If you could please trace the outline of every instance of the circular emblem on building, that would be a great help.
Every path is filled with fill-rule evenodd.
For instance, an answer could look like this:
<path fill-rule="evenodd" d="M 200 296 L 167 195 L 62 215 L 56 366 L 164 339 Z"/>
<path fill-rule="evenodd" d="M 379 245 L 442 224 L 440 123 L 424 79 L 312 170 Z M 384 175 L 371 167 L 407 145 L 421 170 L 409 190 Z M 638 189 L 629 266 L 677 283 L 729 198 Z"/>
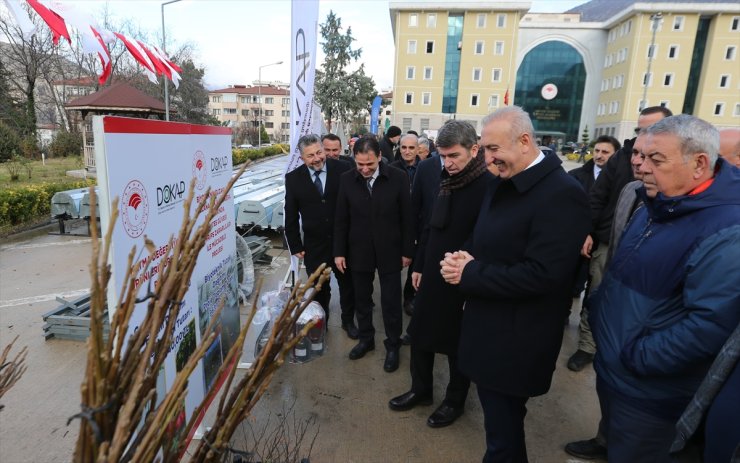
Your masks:
<path fill-rule="evenodd" d="M 121 217 L 124 228 L 127 234 L 132 238 L 136 238 L 142 235 L 147 225 L 149 212 L 149 205 L 147 193 L 142 183 L 137 180 L 132 180 L 126 186 L 123 192 L 121 203 Z"/>
<path fill-rule="evenodd" d="M 550 100 L 554 99 L 557 95 L 558 89 L 556 85 L 551 83 L 547 83 L 542 87 L 541 92 L 541 96 L 546 100 Z"/>
<path fill-rule="evenodd" d="M 201 190 L 205 187 L 206 183 L 207 173 L 207 169 L 205 157 L 203 153 L 200 150 L 195 152 L 193 159 L 192 172 L 193 177 L 196 179 L 196 189 Z"/>

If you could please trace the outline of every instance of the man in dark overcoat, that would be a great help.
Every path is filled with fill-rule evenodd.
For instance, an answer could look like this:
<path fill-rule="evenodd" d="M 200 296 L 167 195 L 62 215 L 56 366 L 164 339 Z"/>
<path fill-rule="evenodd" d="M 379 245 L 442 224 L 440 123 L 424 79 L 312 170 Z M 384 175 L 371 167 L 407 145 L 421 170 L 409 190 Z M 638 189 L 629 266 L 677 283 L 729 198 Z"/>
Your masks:
<path fill-rule="evenodd" d="M 326 159 L 318 135 L 310 134 L 301 137 L 297 145 L 304 164 L 285 175 L 285 236 L 291 254 L 303 259 L 309 276 L 323 263 L 331 265 L 339 288 L 342 326 L 351 339 L 358 339 L 358 332 L 354 319 L 354 293 L 350 274 L 339 272 L 334 268 L 333 245 L 334 220 L 340 175 L 352 169 L 350 164 L 332 159 Z M 314 298 L 324 308 L 328 321 L 331 292 L 330 284 L 325 284 Z"/>
<path fill-rule="evenodd" d="M 534 130 L 528 114 L 518 107 L 509 105 L 484 118 L 481 143 L 484 150 L 491 151 L 500 176 L 489 183 L 473 233 L 464 250 L 446 255 L 440 270 L 447 283 L 457 284 L 466 298 L 458 354 L 459 369 L 476 384 L 484 415 L 486 442 L 485 462 L 527 462 L 524 430 L 527 399 L 548 392 L 563 336 L 563 322 L 570 298 L 579 250 L 590 228 L 589 209 L 586 194 L 578 183 L 562 169 L 560 160 L 554 155 L 544 155 L 535 145 Z"/>
<path fill-rule="evenodd" d="M 387 351 L 384 367 L 385 371 L 391 372 L 398 369 L 402 327 L 401 288 L 400 270 L 409 265 L 414 251 L 414 229 L 408 177 L 405 173 L 380 162 L 380 147 L 375 137 L 367 136 L 355 142 L 354 151 L 357 170 L 344 173 L 341 178 L 336 211 L 334 241 L 335 263 L 340 272 L 351 272 L 355 293 L 355 303 L 360 339 L 348 356 L 353 360 L 358 359 L 375 348 L 374 339 L 375 330 L 372 322 L 373 300 L 373 282 L 376 270 L 379 275 L 382 311 L 386 336 L 384 343 Z"/>
<path fill-rule="evenodd" d="M 432 403 L 433 381 L 433 369 L 435 353 L 447 354 L 449 369 L 449 380 L 445 397 L 441 404 L 427 420 L 429 427 L 443 427 L 452 424 L 463 412 L 470 382 L 457 368 L 457 350 L 463 311 L 464 297 L 456 285 L 451 285 L 445 282 L 439 272 L 439 261 L 444 258 L 445 253 L 460 249 L 471 233 L 475 224 L 487 184 L 493 177 L 487 169 L 483 156 L 476 157 L 478 148 L 475 128 L 467 122 L 452 119 L 440 128 L 438 138 L 438 150 L 446 168 L 441 174 L 440 194 L 434 204 L 431 220 L 422 232 L 417 251 L 412 279 L 418 290 L 414 312 L 409 329 L 411 337 L 411 390 L 390 400 L 389 406 L 392 410 L 401 411 L 408 410 L 420 404 Z"/>

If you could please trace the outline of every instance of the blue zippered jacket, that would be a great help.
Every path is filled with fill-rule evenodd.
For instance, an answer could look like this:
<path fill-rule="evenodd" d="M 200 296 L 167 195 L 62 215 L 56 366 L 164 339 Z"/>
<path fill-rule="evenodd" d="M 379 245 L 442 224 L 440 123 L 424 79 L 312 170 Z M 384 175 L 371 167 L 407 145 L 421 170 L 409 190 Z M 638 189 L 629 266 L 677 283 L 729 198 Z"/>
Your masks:
<path fill-rule="evenodd" d="M 660 193 L 654 200 L 647 200 L 644 189 L 637 190 L 647 205 L 637 211 L 626 229 L 594 300 L 591 322 L 598 349 L 595 366 L 598 376 L 609 389 L 648 407 L 663 415 L 677 418 L 698 387 L 716 354 L 740 320 L 740 171 L 719 158 L 714 180 L 710 187 L 699 194 L 667 198 Z"/>

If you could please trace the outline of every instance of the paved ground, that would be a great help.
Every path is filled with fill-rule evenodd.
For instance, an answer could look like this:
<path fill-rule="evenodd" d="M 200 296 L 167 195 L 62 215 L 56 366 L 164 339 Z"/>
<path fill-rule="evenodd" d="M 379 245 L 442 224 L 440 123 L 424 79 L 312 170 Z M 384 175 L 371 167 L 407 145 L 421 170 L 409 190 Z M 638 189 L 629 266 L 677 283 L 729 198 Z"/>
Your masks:
<path fill-rule="evenodd" d="M 479 462 L 484 448 L 482 415 L 474 389 L 470 392 L 465 415 L 451 427 L 437 430 L 427 428 L 424 422 L 435 406 L 400 413 L 390 411 L 387 406 L 388 399 L 407 390 L 410 384 L 408 372 L 408 347 L 402 350 L 401 369 L 389 375 L 382 370 L 384 353 L 378 340 L 378 349 L 359 361 L 348 361 L 347 355 L 353 344 L 340 329 L 337 302 L 333 300 L 327 351 L 324 357 L 304 365 L 285 365 L 249 420 L 257 428 L 270 418 L 271 424 L 291 406 L 297 420 L 314 419 L 308 434 L 318 432 L 311 454 L 311 462 Z M 1 399 L 5 407 L 0 413 L 0 462 L 69 462 L 74 446 L 78 424 L 66 425 L 67 418 L 79 410 L 79 386 L 83 375 L 85 347 L 83 343 L 43 339 L 41 315 L 59 305 L 54 300 L 57 295 L 73 297 L 89 288 L 90 239 L 81 237 L 48 235 L 42 231 L 0 242 L 0 347 L 19 335 L 19 345 L 29 345 L 28 370 L 19 383 Z M 565 337 L 551 392 L 529 402 L 526 423 L 528 449 L 531 462 L 577 462 L 561 450 L 566 441 L 592 436 L 599 416 L 594 389 L 594 373 L 590 367 L 578 374 L 565 369 L 565 361 L 575 348 L 577 329 L 577 312 L 565 328 Z M 275 265 L 263 269 L 269 288 L 283 274 L 288 252 L 275 249 Z M 446 373 L 442 357 L 438 360 L 436 400 L 442 396 Z M 246 448 L 241 433 L 235 441 L 236 448 Z M 304 440 L 304 449 L 308 449 L 309 437 Z"/>

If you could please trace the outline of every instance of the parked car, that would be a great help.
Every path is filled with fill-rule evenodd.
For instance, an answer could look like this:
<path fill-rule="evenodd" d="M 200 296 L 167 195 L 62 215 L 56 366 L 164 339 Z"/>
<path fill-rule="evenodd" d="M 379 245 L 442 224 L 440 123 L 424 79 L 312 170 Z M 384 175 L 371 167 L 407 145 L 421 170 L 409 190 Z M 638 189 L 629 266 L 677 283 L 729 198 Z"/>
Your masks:
<path fill-rule="evenodd" d="M 254 149 L 254 146 L 250 144 L 243 144 L 238 146 L 239 149 Z"/>

